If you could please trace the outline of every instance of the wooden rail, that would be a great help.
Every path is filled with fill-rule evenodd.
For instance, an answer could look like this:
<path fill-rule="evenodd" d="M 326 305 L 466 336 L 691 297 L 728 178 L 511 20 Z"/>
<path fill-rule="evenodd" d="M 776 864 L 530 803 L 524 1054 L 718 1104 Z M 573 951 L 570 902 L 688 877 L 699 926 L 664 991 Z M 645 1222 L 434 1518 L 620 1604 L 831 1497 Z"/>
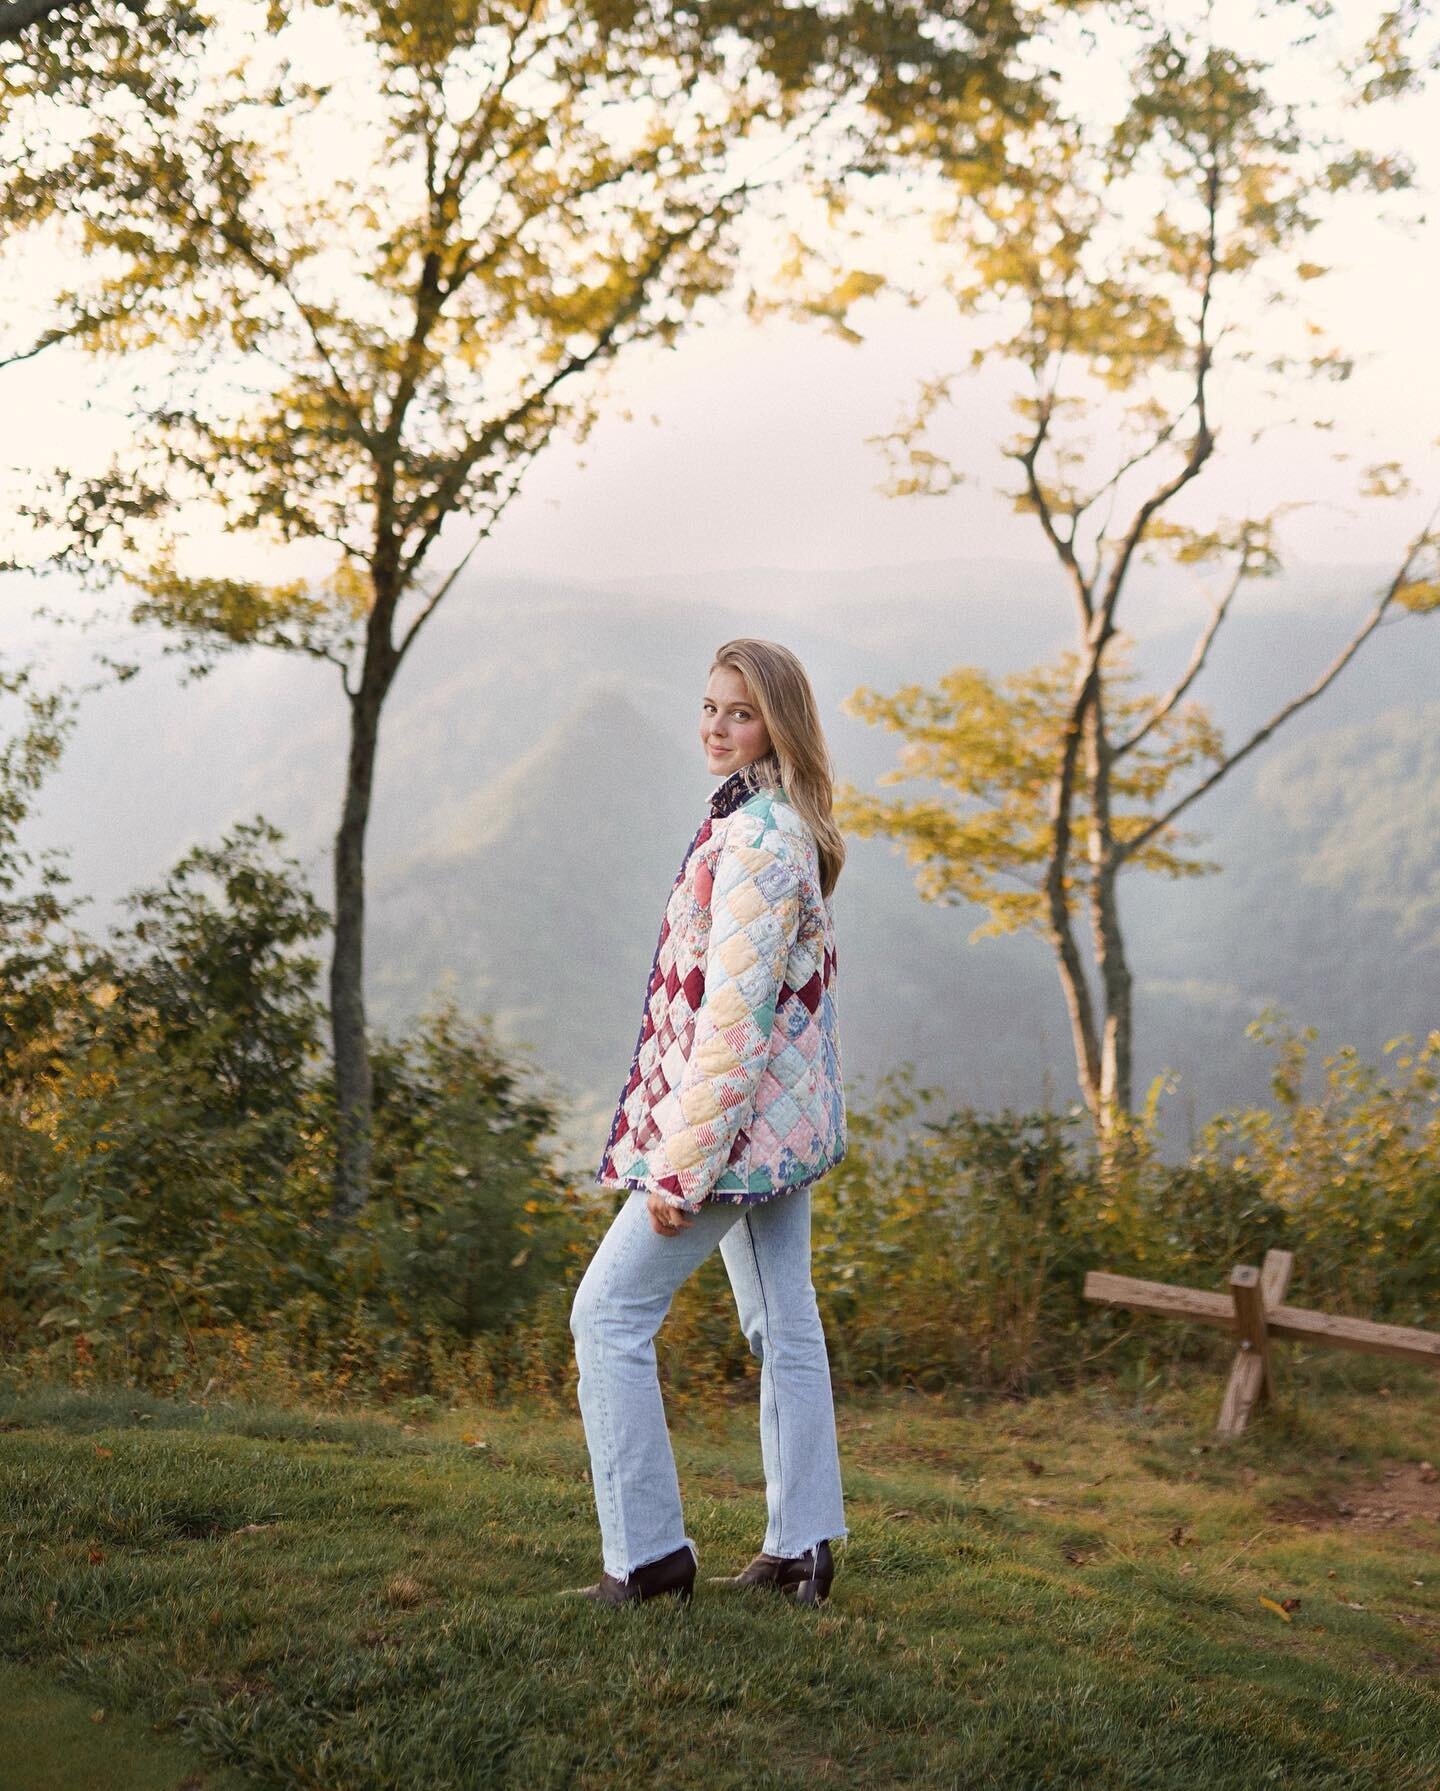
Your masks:
<path fill-rule="evenodd" d="M 1094 1270 L 1087 1274 L 1082 1292 L 1087 1300 L 1208 1325 L 1235 1333 L 1239 1345 L 1217 1425 L 1218 1433 L 1229 1437 L 1240 1433 L 1254 1408 L 1272 1391 L 1273 1373 L 1269 1344 L 1272 1338 L 1307 1342 L 1427 1363 L 1440 1368 L 1440 1334 L 1285 1305 L 1283 1301 L 1294 1261 L 1290 1251 L 1268 1250 L 1261 1270 L 1244 1264 L 1232 1269 L 1229 1293 L 1216 1293 Z"/>

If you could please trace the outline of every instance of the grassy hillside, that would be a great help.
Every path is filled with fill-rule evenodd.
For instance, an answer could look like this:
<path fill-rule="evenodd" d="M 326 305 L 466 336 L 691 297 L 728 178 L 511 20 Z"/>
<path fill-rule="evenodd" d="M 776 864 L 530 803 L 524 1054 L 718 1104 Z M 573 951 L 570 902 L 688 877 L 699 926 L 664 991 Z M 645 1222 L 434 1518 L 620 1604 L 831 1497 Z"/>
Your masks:
<path fill-rule="evenodd" d="M 679 1464 L 703 1579 L 693 1604 L 604 1609 L 552 1594 L 598 1576 L 598 1540 L 578 1417 L 537 1407 L 395 1419 L 165 1405 L 136 1394 L 13 1394 L 0 1401 L 0 1656 L 26 1696 L 0 1699 L 0 1752 L 12 1791 L 99 1783 L 73 1751 L 85 1711 L 188 1749 L 190 1786 L 426 1787 L 851 1787 L 1132 1787 L 1250 1791 L 1263 1785 L 1414 1791 L 1440 1783 L 1440 1482 L 1423 1461 L 1440 1432 L 1440 1387 L 1419 1370 L 1289 1357 L 1284 1405 L 1226 1449 L 1209 1441 L 1219 1384 L 1133 1388 L 970 1410 L 909 1393 L 840 1406 L 849 1525 L 831 1603 L 816 1613 L 702 1582 L 744 1564 L 762 1536 L 764 1503 L 753 1402 L 673 1418 Z M 177 1766 L 133 1765 L 117 1740 L 111 1786 L 181 1784 Z M 52 1724 L 33 1720 L 42 1697 L 54 1698 Z"/>

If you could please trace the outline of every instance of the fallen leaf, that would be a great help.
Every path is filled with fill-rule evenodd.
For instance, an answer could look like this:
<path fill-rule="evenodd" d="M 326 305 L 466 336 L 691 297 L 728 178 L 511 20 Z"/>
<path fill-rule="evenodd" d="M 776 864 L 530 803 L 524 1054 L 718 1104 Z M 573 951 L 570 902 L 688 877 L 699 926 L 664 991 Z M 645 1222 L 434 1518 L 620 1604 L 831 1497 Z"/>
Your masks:
<path fill-rule="evenodd" d="M 94 1724 L 101 1724 L 105 1719 L 105 1712 L 104 1707 L 96 1710 L 91 1714 L 90 1721 Z"/>
<path fill-rule="evenodd" d="M 1283 1608 L 1286 1612 L 1293 1612 L 1299 1609 L 1301 1605 L 1301 1599 L 1297 1596 L 1292 1596 L 1286 1598 L 1281 1601 Z"/>
<path fill-rule="evenodd" d="M 1022 1458 L 1022 1465 L 1031 1475 L 1039 1475 L 1045 1472 L 1043 1464 L 1036 1460 L 1029 1458 Z"/>
<path fill-rule="evenodd" d="M 88 1561 L 93 1566 L 97 1566 L 103 1563 L 106 1557 L 103 1550 L 92 1544 L 88 1550 Z"/>
<path fill-rule="evenodd" d="M 1182 1547 L 1185 1541 L 1185 1526 L 1183 1522 L 1176 1525 L 1170 1533 L 1168 1540 L 1173 1547 Z"/>
<path fill-rule="evenodd" d="M 112 1457 L 113 1451 L 109 1448 L 97 1445 L 93 1447 L 95 1456 L 100 1459 L 108 1459 Z"/>
<path fill-rule="evenodd" d="M 1342 1601 L 1347 1608 L 1363 1611 L 1369 1608 L 1362 1604 L 1350 1601 Z"/>
<path fill-rule="evenodd" d="M 1286 1609 L 1284 1605 L 1264 1595 L 1259 1595 L 1259 1601 L 1261 1605 L 1278 1615 L 1287 1623 L 1292 1621 L 1290 1614 Z"/>

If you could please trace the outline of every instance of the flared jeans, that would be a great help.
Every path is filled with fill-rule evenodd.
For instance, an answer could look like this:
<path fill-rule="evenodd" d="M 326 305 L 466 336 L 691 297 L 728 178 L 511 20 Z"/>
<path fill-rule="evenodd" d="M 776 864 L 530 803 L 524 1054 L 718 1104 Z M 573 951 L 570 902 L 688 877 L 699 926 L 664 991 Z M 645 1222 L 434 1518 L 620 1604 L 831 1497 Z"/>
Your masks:
<path fill-rule="evenodd" d="M 719 1244 L 735 1300 L 740 1325 L 760 1366 L 760 1437 L 769 1516 L 762 1551 L 796 1557 L 822 1540 L 846 1536 L 828 1353 L 810 1272 L 811 1187 L 806 1185 L 749 1205 L 706 1202 L 680 1232 L 666 1236 L 653 1230 L 645 1192 L 631 1191 L 592 1258 L 576 1291 L 569 1319 L 579 1372 L 578 1397 L 589 1451 L 605 1571 L 620 1578 L 686 1544 L 699 1561 L 697 1542 L 685 1532 L 679 1485 L 658 1380 L 654 1339 L 679 1288 Z"/>

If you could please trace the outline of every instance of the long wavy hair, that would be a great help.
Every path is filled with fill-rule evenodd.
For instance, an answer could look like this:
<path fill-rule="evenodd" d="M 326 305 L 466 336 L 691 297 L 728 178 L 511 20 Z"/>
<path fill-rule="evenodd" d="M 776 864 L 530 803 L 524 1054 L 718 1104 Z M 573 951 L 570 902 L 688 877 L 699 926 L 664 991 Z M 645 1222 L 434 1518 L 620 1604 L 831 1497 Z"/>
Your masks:
<path fill-rule="evenodd" d="M 834 764 L 809 678 L 799 659 L 785 646 L 764 638 L 736 637 L 717 648 L 710 670 L 727 666 L 741 673 L 765 724 L 771 743 L 770 750 L 741 770 L 754 789 L 783 787 L 786 798 L 811 828 L 817 843 L 822 894 L 828 898 L 836 885 L 847 854 L 844 840 L 833 819 Z"/>

